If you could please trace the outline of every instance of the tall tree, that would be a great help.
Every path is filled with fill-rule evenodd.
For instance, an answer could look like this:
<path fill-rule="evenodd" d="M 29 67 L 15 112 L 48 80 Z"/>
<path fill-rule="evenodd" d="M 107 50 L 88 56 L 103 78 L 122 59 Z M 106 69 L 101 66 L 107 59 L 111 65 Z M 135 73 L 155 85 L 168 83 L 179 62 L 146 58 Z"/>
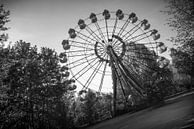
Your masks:
<path fill-rule="evenodd" d="M 9 48 L 7 59 L 9 59 L 10 64 L 3 80 L 4 84 L 3 84 L 7 89 L 7 97 L 6 104 L 1 111 L 2 129 L 7 128 L 42 128 L 69 128 L 71 127 L 68 122 L 70 117 L 68 110 L 69 106 L 68 105 L 70 99 L 68 96 L 73 93 L 70 92 L 77 87 L 71 85 L 71 81 L 67 79 L 68 75 L 64 74 L 64 70 L 59 64 L 59 58 L 57 54 L 54 50 L 47 48 L 42 48 L 40 52 L 38 52 L 37 47 L 32 47 L 30 44 L 23 41 L 18 41 L 13 47 Z"/>
<path fill-rule="evenodd" d="M 9 49 L 5 48 L 4 47 L 4 42 L 7 40 L 8 36 L 8 35 L 3 32 L 8 29 L 5 25 L 8 21 L 9 23 L 9 15 L 10 13 L 4 9 L 3 5 L 0 5 L 0 123 L 3 122 L 2 121 L 1 117 L 2 113 L 2 110 L 5 109 L 5 108 L 7 104 L 7 97 L 6 93 L 8 89 L 6 88 L 8 87 L 3 86 L 3 81 L 2 81 L 6 75 L 7 72 L 9 67 L 9 63 L 7 57 L 8 57 Z M 0 129 L 1 128 L 1 124 L 0 125 Z"/>
<path fill-rule="evenodd" d="M 3 33 L 3 31 L 7 30 L 8 29 L 5 25 L 6 23 L 10 21 L 9 18 L 10 12 L 5 10 L 3 5 L 0 5 L 0 50 L 2 46 L 3 47 L 5 41 L 7 40 L 8 36 L 8 35 Z"/>
<path fill-rule="evenodd" d="M 176 47 L 176 49 L 172 49 L 171 54 L 172 57 L 174 62 L 173 62 L 176 68 L 177 67 L 179 72 L 185 73 L 190 75 L 193 79 L 194 73 L 194 27 L 194 1 L 192 0 L 167 0 L 167 8 L 163 12 L 169 16 L 167 23 L 169 26 L 170 27 L 177 32 L 177 35 L 176 36 L 171 38 L 171 41 L 175 43 Z"/>

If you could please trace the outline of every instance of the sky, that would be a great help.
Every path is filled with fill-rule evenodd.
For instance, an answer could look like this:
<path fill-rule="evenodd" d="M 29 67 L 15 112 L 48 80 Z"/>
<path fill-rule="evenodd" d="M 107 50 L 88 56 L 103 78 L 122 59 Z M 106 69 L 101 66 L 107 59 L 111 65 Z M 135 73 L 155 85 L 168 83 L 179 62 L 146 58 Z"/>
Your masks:
<path fill-rule="evenodd" d="M 92 13 L 101 13 L 105 9 L 111 11 L 115 11 L 121 9 L 124 13 L 128 13 L 135 12 L 139 19 L 147 19 L 151 25 L 152 28 L 157 29 L 161 36 L 160 41 L 164 42 L 168 48 L 172 47 L 172 43 L 167 40 L 168 39 L 176 34 L 166 25 L 167 16 L 160 11 L 165 9 L 166 3 L 162 0 L 0 0 L 0 4 L 4 4 L 6 10 L 10 10 L 10 21 L 6 26 L 11 28 L 7 32 L 9 35 L 9 42 L 11 41 L 13 43 L 19 40 L 23 40 L 39 47 L 48 47 L 54 49 L 59 53 L 63 51 L 61 43 L 63 39 L 68 39 L 68 32 L 69 28 L 74 28 L 77 24 L 78 20 L 87 18 Z M 164 57 L 165 56 L 170 59 L 169 52 L 164 53 Z"/>
<path fill-rule="evenodd" d="M 9 36 L 9 41 L 15 42 L 21 39 L 27 42 L 29 42 L 40 47 L 47 47 L 52 48 L 59 52 L 63 51 L 61 44 L 62 40 L 68 38 L 68 32 L 69 28 L 73 28 L 77 25 L 77 21 L 81 18 L 83 19 L 88 18 L 91 12 L 98 13 L 103 12 L 104 9 L 107 9 L 111 11 L 115 11 L 119 9 L 123 9 L 123 12 L 128 13 L 135 12 L 140 19 L 147 19 L 153 28 L 157 29 L 161 35 L 160 40 L 164 42 L 167 46 L 171 47 L 172 43 L 166 40 L 171 37 L 175 33 L 165 25 L 167 16 L 160 12 L 160 10 L 164 10 L 165 4 L 164 0 L 0 0 L 4 4 L 5 8 L 11 12 L 10 19 L 11 21 L 6 25 L 11 28 L 8 32 Z"/>

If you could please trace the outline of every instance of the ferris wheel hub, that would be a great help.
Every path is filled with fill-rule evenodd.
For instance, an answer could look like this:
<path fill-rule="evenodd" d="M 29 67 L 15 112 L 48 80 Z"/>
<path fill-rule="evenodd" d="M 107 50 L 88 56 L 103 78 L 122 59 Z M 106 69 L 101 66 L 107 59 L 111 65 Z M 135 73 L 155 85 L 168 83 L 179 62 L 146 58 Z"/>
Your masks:
<path fill-rule="evenodd" d="M 95 55 L 101 60 L 99 61 L 104 61 L 109 62 L 110 60 L 109 49 L 111 48 L 119 58 L 122 58 L 124 56 L 125 52 L 126 46 L 125 44 L 119 36 L 114 35 L 113 34 L 112 39 L 108 39 L 108 42 L 106 42 L 103 40 L 100 42 L 96 42 L 94 46 Z"/>

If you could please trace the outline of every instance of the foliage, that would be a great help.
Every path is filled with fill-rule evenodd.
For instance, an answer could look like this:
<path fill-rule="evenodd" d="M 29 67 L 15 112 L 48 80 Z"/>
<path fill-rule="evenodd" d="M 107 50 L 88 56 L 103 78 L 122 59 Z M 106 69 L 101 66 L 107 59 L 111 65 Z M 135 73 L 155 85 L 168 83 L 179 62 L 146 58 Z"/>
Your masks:
<path fill-rule="evenodd" d="M 7 40 L 8 36 L 7 34 L 1 33 L 4 31 L 8 29 L 9 28 L 5 27 L 5 24 L 10 21 L 9 18 L 10 12 L 9 11 L 5 11 L 4 7 L 2 6 L 4 5 L 0 5 L 0 48 L 3 47 L 4 44 L 2 43 L 5 42 Z"/>
<path fill-rule="evenodd" d="M 177 50 L 173 48 L 172 47 L 171 52 L 172 61 L 175 67 L 178 68 L 178 72 L 180 73 L 184 73 L 189 75 L 194 76 L 193 73 L 194 75 L 193 66 L 194 63 L 192 58 L 188 53 L 181 51 L 183 50 Z"/>
<path fill-rule="evenodd" d="M 82 126 L 91 125 L 103 120 L 105 120 L 111 118 L 111 108 L 112 96 L 113 95 L 109 94 L 98 93 L 90 89 L 87 89 L 89 90 L 85 93 L 79 94 L 79 95 L 75 103 L 75 125 L 78 127 Z"/>
<path fill-rule="evenodd" d="M 153 80 L 149 83 L 145 83 L 145 85 L 147 92 L 147 97 L 150 104 L 155 104 L 159 102 L 163 101 L 164 97 L 171 95 L 175 92 L 176 89 L 173 84 L 173 78 L 172 71 L 167 67 L 165 68 L 159 69 L 159 71 L 153 74 L 152 79 Z"/>
<path fill-rule="evenodd" d="M 70 82 L 63 76 L 63 72 L 61 72 L 61 67 L 59 64 L 59 59 L 57 54 L 55 51 L 48 48 L 42 48 L 40 52 L 37 51 L 37 47 L 31 47 L 30 43 L 27 43 L 23 41 L 19 41 L 12 47 L 4 48 L 1 54 L 1 73 L 5 74 L 0 79 L 2 83 L 0 87 L 4 94 L 1 98 L 2 105 L 1 106 L 0 119 L 2 124 L 0 128 L 30 128 L 71 128 L 71 125 L 65 123 L 70 123 L 71 114 L 68 113 L 69 106 L 72 96 L 70 95 L 74 93 L 70 90 L 73 90 Z"/>
<path fill-rule="evenodd" d="M 162 11 L 170 16 L 170 17 L 167 24 L 173 29 L 177 31 L 177 36 L 172 38 L 172 40 L 176 43 L 180 44 L 184 44 L 188 42 L 189 41 L 193 41 L 194 32 L 193 27 L 194 29 L 194 16 L 193 18 L 194 12 L 194 1 L 192 0 L 168 0 L 167 3 L 167 10 Z"/>
<path fill-rule="evenodd" d="M 177 34 L 176 36 L 171 38 L 171 41 L 174 42 L 177 47 L 175 50 L 174 47 L 171 51 L 171 55 L 173 59 L 173 63 L 178 70 L 179 72 L 189 74 L 193 79 L 193 72 L 194 74 L 193 68 L 194 54 L 193 56 L 194 50 L 194 5 L 194 1 L 192 0 L 169 0 L 167 5 L 167 9 L 163 11 L 165 14 L 169 15 L 170 18 L 168 19 L 167 23 L 172 29 L 176 30 Z"/>

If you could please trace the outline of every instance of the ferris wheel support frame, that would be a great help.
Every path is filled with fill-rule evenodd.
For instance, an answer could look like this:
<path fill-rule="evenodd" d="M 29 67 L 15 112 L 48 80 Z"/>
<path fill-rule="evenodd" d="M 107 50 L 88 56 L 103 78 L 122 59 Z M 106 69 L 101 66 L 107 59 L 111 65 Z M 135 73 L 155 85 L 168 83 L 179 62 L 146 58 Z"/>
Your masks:
<path fill-rule="evenodd" d="M 137 81 L 134 81 L 136 80 L 131 78 L 133 78 L 130 74 L 130 73 L 126 67 L 124 66 L 122 62 L 121 63 L 122 58 L 118 58 L 120 57 L 114 52 L 114 50 L 110 44 L 108 47 L 107 45 L 107 52 L 110 58 L 109 65 L 110 63 L 112 73 L 113 87 L 113 116 L 116 116 L 116 112 L 117 108 L 116 110 L 117 105 L 116 107 L 117 97 L 117 90 L 118 86 L 117 85 L 117 81 L 119 81 L 124 97 L 126 102 L 127 102 L 127 96 L 126 96 L 124 91 L 123 89 L 123 85 L 120 79 L 121 78 L 125 86 L 132 86 L 142 98 L 143 97 L 146 95 L 141 91 L 145 91 L 144 90 L 141 86 Z"/>

